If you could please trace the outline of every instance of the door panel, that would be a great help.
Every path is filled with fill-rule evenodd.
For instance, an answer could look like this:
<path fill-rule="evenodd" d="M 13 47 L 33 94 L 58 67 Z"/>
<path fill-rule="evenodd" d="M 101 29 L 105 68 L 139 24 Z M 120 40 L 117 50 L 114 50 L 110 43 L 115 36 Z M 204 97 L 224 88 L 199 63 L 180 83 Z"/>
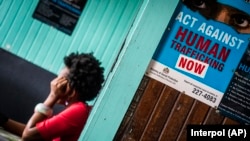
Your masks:
<path fill-rule="evenodd" d="M 132 102 L 118 130 L 114 139 L 116 141 L 179 141 L 186 141 L 186 126 L 189 124 L 202 124 L 206 125 L 213 124 L 229 125 L 236 124 L 241 124 L 237 122 L 221 115 L 214 109 L 205 104 L 198 101 L 164 84 L 146 76 L 144 76 Z"/>

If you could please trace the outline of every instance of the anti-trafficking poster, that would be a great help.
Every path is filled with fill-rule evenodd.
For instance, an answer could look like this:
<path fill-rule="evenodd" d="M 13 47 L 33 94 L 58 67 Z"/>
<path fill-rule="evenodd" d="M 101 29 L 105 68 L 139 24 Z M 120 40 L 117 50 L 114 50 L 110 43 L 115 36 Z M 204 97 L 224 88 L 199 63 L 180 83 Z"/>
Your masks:
<path fill-rule="evenodd" d="M 250 4 L 245 0 L 230 1 L 226 0 L 183 0 L 185 1 L 180 1 L 170 22 L 164 33 L 155 53 L 150 63 L 146 72 L 146 75 L 159 81 L 204 103 L 217 109 L 223 97 L 227 90 L 238 66 L 249 44 L 250 32 Z"/>
<path fill-rule="evenodd" d="M 81 14 L 84 7 L 87 1 L 88 0 L 39 0 L 39 2 L 33 14 L 33 18 L 34 18 L 47 24 L 52 26 L 57 29 L 69 35 L 71 35 L 73 32 Z"/>

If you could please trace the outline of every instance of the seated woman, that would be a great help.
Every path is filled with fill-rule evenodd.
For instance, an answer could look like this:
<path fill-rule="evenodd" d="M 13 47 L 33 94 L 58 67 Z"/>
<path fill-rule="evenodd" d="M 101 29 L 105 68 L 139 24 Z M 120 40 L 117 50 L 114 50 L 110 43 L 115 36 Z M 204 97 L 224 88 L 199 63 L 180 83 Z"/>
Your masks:
<path fill-rule="evenodd" d="M 104 81 L 103 73 L 104 69 L 100 65 L 101 63 L 94 57 L 92 53 L 81 53 L 83 54 L 75 53 L 71 53 L 70 55 L 65 57 L 64 60 L 65 68 L 63 68 L 58 77 L 51 81 L 51 89 L 49 94 L 45 101 L 36 105 L 34 109 L 34 113 L 31 117 L 26 125 L 13 120 L 6 117 L 2 114 L 0 114 L 0 124 L 4 129 L 20 136 L 21 136 L 22 140 L 27 141 L 49 140 L 58 141 L 62 140 L 73 141 L 77 141 L 85 124 L 91 109 L 91 106 L 87 105 L 86 101 L 92 100 L 96 97 L 100 90 Z M 52 115 L 53 113 L 52 108 L 56 103 L 65 105 L 65 109 L 57 115 Z"/>

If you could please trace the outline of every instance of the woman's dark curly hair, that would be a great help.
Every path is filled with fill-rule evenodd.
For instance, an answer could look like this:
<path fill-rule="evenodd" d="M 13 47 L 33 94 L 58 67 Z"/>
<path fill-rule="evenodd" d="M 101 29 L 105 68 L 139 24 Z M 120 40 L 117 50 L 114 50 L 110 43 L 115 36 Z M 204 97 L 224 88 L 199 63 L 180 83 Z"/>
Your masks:
<path fill-rule="evenodd" d="M 76 53 L 72 53 L 68 56 L 64 56 L 64 63 L 69 70 L 68 80 L 71 88 L 75 89 L 76 91 L 79 95 L 79 99 L 84 102 L 87 101 L 93 100 L 98 94 L 102 86 L 103 81 L 104 83 L 104 78 L 103 74 L 104 68 L 100 66 L 101 64 L 93 55 L 93 53 L 83 53 L 79 54 L 78 52 Z"/>

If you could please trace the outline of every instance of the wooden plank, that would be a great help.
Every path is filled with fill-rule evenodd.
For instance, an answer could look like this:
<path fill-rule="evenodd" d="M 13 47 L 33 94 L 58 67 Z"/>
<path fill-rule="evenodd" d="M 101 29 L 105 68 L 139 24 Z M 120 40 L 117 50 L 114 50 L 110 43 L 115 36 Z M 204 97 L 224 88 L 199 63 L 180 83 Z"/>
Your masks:
<path fill-rule="evenodd" d="M 215 108 L 210 108 L 209 112 L 208 113 L 207 117 L 204 122 L 203 124 L 207 124 L 205 125 L 210 124 L 222 124 L 224 117 L 217 112 Z"/>
<path fill-rule="evenodd" d="M 168 86 L 165 86 L 165 87 L 159 99 L 151 116 L 145 129 L 144 128 L 144 132 L 140 140 L 143 141 L 153 141 L 158 139 L 161 133 L 165 123 L 173 107 L 178 96 L 178 94 L 179 92 Z"/>
<path fill-rule="evenodd" d="M 188 124 L 198 124 L 198 125 L 202 124 L 205 119 L 207 114 L 209 110 L 209 106 L 197 100 L 195 100 L 194 104 L 193 104 L 189 114 L 187 117 L 187 119 L 183 127 L 182 128 L 182 129 L 177 140 L 180 141 L 184 141 L 188 140 L 186 139 L 187 135 L 187 129 L 186 129 Z"/>
<path fill-rule="evenodd" d="M 131 120 L 138 104 L 145 90 L 150 79 L 149 77 L 145 76 L 144 76 L 141 82 L 140 83 L 140 84 L 132 101 L 129 107 L 127 112 L 126 113 L 122 122 L 113 140 L 116 140 L 121 141 L 123 136 L 124 135 L 127 128 L 128 127 Z"/>
<path fill-rule="evenodd" d="M 192 107 L 194 100 L 194 99 L 189 96 L 185 95 L 186 94 L 181 94 L 178 98 L 170 116 L 167 122 L 166 123 L 161 135 L 159 138 L 159 141 L 166 141 L 166 139 L 169 141 L 175 141 L 178 136 L 179 133 L 182 128 L 183 125 L 189 112 L 191 107 Z"/>
<path fill-rule="evenodd" d="M 190 114 L 188 118 L 187 124 L 202 124 L 202 123 L 206 117 L 206 116 L 209 111 L 210 107 L 207 105 L 197 100 L 196 100 L 190 112 Z"/>
<path fill-rule="evenodd" d="M 128 110 L 127 117 L 124 119 L 126 123 L 123 125 L 125 130 L 120 131 L 120 138 L 115 138 L 115 140 L 120 141 L 135 141 L 139 140 L 141 141 L 164 140 L 166 139 L 170 140 L 187 141 L 186 136 L 187 132 L 186 128 L 188 124 L 196 124 L 200 125 L 205 124 L 239 124 L 238 122 L 228 118 L 220 115 L 217 110 L 203 103 L 188 96 L 182 94 L 178 94 L 179 92 L 172 88 L 165 85 L 163 90 L 159 90 L 161 83 L 154 80 L 149 80 L 150 83 L 147 83 L 148 78 L 144 76 L 144 79 L 141 83 L 134 98 L 130 106 L 134 109 Z M 143 109 L 146 105 L 147 110 Z M 156 93 L 157 96 L 153 97 Z M 155 94 L 149 94 L 153 92 Z M 151 104 L 149 101 L 151 98 Z M 142 103 L 144 102 L 148 103 L 148 104 Z M 152 108 L 147 107 L 148 105 Z"/>
<path fill-rule="evenodd" d="M 143 92 L 146 88 L 149 82 L 149 80 L 152 78 L 147 77 L 149 76 L 144 75 L 141 82 L 140 83 L 138 89 L 143 90 Z"/>
<path fill-rule="evenodd" d="M 240 123 L 232 119 L 225 117 L 223 121 L 223 125 L 239 125 Z"/>
<path fill-rule="evenodd" d="M 147 89 L 146 87 L 145 92 L 141 98 L 141 99 L 130 122 L 128 126 L 122 139 L 123 140 L 125 141 L 133 139 L 134 140 L 139 140 L 149 119 L 152 112 L 158 100 L 162 90 L 164 88 L 164 84 L 160 83 L 157 81 L 153 79 L 151 79 L 148 84 Z"/>

